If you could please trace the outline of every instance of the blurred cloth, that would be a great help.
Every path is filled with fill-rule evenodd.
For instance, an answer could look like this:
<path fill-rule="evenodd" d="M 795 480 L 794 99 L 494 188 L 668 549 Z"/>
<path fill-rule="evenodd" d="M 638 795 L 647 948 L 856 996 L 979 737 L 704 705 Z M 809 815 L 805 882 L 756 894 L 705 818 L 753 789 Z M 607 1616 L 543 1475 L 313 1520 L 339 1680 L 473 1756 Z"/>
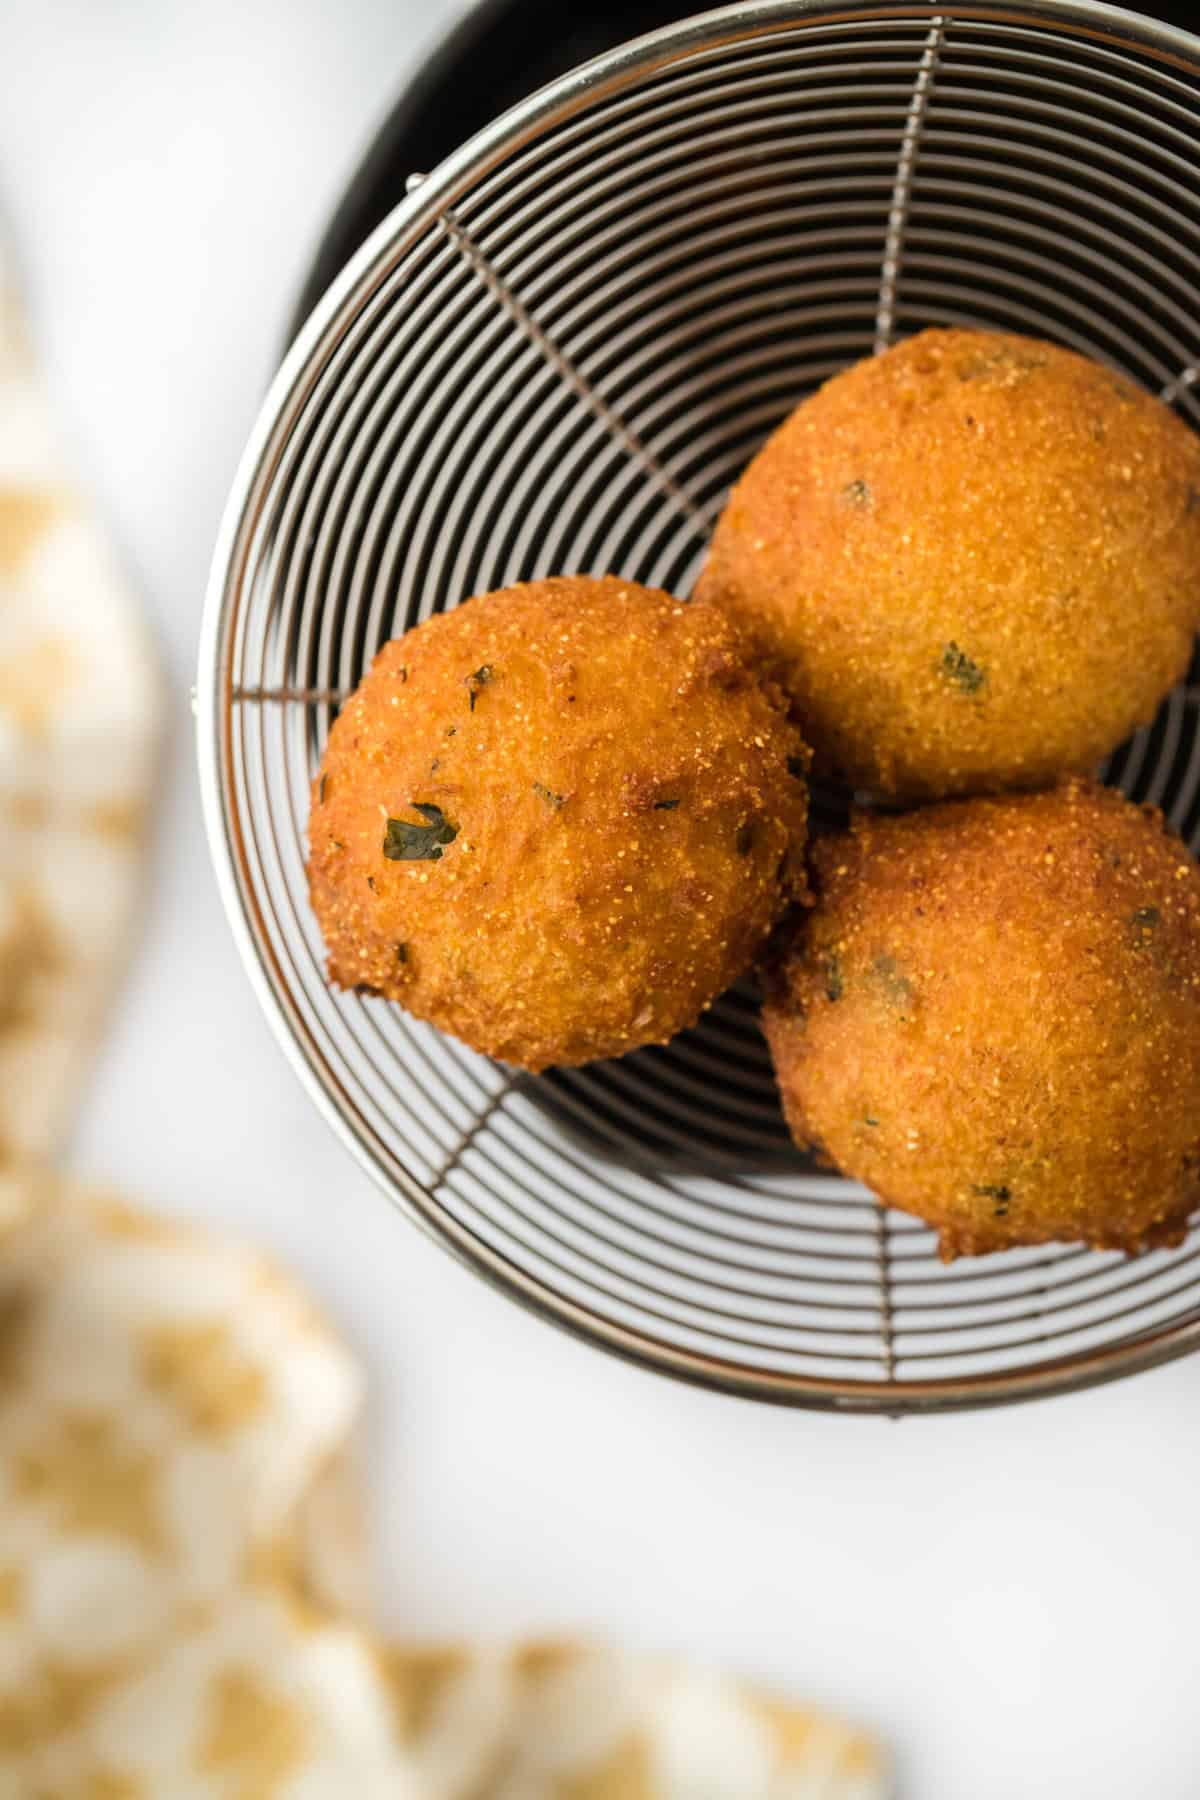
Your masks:
<path fill-rule="evenodd" d="M 65 479 L 45 398 L 20 321 L 0 248 L 0 1238 L 37 1200 L 40 1163 L 58 1149 L 71 1120 L 104 1006 L 127 941 L 129 924 L 142 888 L 141 845 L 159 723 L 159 686 L 140 617 L 96 521 Z"/>
<path fill-rule="evenodd" d="M 758 1696 L 731 1680 L 661 1659 L 566 1643 L 507 1649 L 396 1648 L 373 1632 L 353 1441 L 364 1381 L 352 1355 L 299 1291 L 265 1260 L 52 1174 L 143 885 L 142 844 L 159 718 L 159 687 L 138 619 L 94 521 L 63 480 L 42 395 L 0 266 L 0 1242 L 0 1800 L 584 1800 L 880 1800 L 889 1787 L 881 1754 L 867 1738 L 823 1716 Z"/>
<path fill-rule="evenodd" d="M 349 1450 L 362 1382 L 348 1351 L 300 1294 L 259 1257 L 131 1210 L 109 1196 L 63 1187 L 13 1259 L 0 1328 L 0 1794 L 176 1800 L 341 1800 L 345 1795 L 421 1800 L 771 1800 L 868 1800 L 885 1792 L 880 1759 L 869 1742 L 830 1720 L 753 1696 L 733 1682 L 658 1659 L 567 1644 L 496 1650 L 390 1648 L 367 1629 L 361 1600 L 368 1586 Z"/>

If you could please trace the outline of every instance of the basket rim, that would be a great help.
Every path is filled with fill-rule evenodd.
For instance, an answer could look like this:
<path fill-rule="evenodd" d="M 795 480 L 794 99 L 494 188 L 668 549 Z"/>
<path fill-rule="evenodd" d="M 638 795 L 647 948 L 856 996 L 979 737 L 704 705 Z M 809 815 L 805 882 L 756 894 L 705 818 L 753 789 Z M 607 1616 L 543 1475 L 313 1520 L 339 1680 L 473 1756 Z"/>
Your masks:
<path fill-rule="evenodd" d="M 271 953 L 253 889 L 232 790 L 229 691 L 243 567 L 254 524 L 253 502 L 329 354 L 373 287 L 453 202 L 511 152 L 594 102 L 707 49 L 760 40 L 771 33 L 817 24 L 971 22 L 1054 26 L 1152 54 L 1195 73 L 1200 69 L 1200 37 L 1100 0 L 975 0 L 884 5 L 875 0 L 750 0 L 710 10 L 628 41 L 561 76 L 502 113 L 429 173 L 413 173 L 410 192 L 375 228 L 330 285 L 296 335 L 266 392 L 235 473 L 218 530 L 204 600 L 194 701 L 198 770 L 204 824 L 221 900 L 248 977 L 279 1044 L 321 1115 L 358 1162 L 413 1224 L 493 1288 L 573 1336 L 648 1370 L 718 1392 L 782 1406 L 857 1414 L 928 1415 L 1006 1404 L 1080 1390 L 1155 1367 L 1200 1348 L 1200 1303 L 1180 1320 L 1102 1346 L 995 1373 L 914 1379 L 854 1379 L 778 1373 L 686 1350 L 601 1317 L 552 1289 L 492 1250 L 441 1207 L 410 1172 L 377 1146 L 329 1070 Z"/>

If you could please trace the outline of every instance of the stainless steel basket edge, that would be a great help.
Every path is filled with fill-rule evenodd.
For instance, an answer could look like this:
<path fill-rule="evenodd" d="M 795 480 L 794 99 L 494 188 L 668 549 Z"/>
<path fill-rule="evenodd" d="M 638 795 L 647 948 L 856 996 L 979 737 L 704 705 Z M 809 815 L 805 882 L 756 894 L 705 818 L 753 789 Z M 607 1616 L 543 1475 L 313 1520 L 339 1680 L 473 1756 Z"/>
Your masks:
<path fill-rule="evenodd" d="M 757 0 L 753 4 L 728 6 L 633 41 L 567 75 L 503 115 L 417 184 L 356 254 L 306 322 L 269 388 L 236 473 L 218 533 L 204 604 L 196 702 L 197 745 L 203 814 L 221 897 L 252 986 L 287 1057 L 320 1111 L 356 1159 L 415 1224 L 469 1268 L 540 1317 L 633 1363 L 707 1388 L 778 1404 L 855 1413 L 937 1413 L 1044 1397 L 1102 1383 L 1167 1362 L 1200 1346 L 1200 1307 L 1162 1330 L 998 1374 L 927 1380 L 844 1381 L 783 1375 L 709 1358 L 605 1321 L 544 1286 L 492 1251 L 435 1205 L 408 1169 L 369 1148 L 355 1124 L 356 1110 L 333 1092 L 334 1078 L 305 1032 L 303 1019 L 265 945 L 231 797 L 228 695 L 239 577 L 256 526 L 251 504 L 268 468 L 272 444 L 297 415 L 318 368 L 311 359 L 416 238 L 462 191 L 516 147 L 598 98 L 701 51 L 812 21 L 827 23 L 890 17 L 896 8 L 849 0 L 838 6 Z M 1089 0 L 1031 0 L 1022 7 L 918 4 L 903 8 L 912 21 L 1037 19 L 1130 44 L 1193 68 L 1200 49 L 1186 33 Z"/>

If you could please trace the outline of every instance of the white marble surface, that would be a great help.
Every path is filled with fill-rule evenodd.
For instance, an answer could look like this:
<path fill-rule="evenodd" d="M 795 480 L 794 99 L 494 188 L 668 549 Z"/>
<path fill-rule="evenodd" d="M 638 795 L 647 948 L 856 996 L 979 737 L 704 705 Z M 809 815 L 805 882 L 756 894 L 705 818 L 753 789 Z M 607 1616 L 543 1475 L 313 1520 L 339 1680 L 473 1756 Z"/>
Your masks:
<path fill-rule="evenodd" d="M 259 1015 L 221 915 L 202 832 L 186 710 L 207 560 L 224 493 L 315 234 L 392 92 L 455 7 L 425 0 L 0 0 L 0 208 L 15 234 L 66 431 L 148 598 L 172 685 L 176 731 L 163 792 L 163 826 L 141 951 L 80 1132 L 74 1159 L 173 1210 L 227 1226 L 271 1246 L 303 1276 L 360 1347 L 373 1372 L 370 1430 L 381 1605 L 392 1625 L 418 1633 L 590 1630 L 689 1649 L 832 1702 L 878 1726 L 898 1747 L 908 1800 L 1111 1800 L 1130 1795 L 1190 1800 L 1200 1791 L 1200 1710 L 1196 1707 L 1200 1362 L 1186 1363 L 1089 1395 L 1000 1413 L 905 1424 L 781 1414 L 676 1388 L 576 1346 L 493 1295 L 397 1218 L 316 1117 Z"/>

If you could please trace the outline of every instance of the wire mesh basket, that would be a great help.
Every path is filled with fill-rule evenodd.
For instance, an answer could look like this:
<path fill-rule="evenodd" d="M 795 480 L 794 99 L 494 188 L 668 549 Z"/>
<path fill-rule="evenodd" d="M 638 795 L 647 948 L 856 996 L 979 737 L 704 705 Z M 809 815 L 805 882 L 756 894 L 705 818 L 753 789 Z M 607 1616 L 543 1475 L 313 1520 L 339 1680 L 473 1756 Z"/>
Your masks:
<path fill-rule="evenodd" d="M 308 788 L 336 709 L 385 640 L 474 593 L 548 573 L 610 572 L 687 594 L 729 486 L 772 427 L 812 388 L 851 362 L 927 324 L 967 324 L 1042 334 L 1123 369 L 1199 424 L 1200 42 L 1102 5 L 789 5 L 762 0 L 702 16 L 603 57 L 507 114 L 413 189 L 347 268 L 301 333 L 271 391 L 238 475 L 214 562 L 197 697 L 206 813 L 225 898 L 258 993 L 315 1100 L 401 1207 L 477 1270 L 557 1323 L 658 1370 L 766 1400 L 895 1413 L 989 1403 L 1071 1388 L 1161 1361 L 1200 1342 L 1200 1239 L 1130 1261 L 1073 1247 L 1046 1247 L 942 1267 L 931 1232 L 808 1162 L 788 1144 L 750 989 L 737 989 L 671 1046 L 536 1079 L 478 1057 L 386 1003 L 330 990 L 304 880 Z M 1189 680 L 1105 770 L 1130 795 L 1157 803 L 1194 844 L 1200 835 L 1200 688 Z"/>

